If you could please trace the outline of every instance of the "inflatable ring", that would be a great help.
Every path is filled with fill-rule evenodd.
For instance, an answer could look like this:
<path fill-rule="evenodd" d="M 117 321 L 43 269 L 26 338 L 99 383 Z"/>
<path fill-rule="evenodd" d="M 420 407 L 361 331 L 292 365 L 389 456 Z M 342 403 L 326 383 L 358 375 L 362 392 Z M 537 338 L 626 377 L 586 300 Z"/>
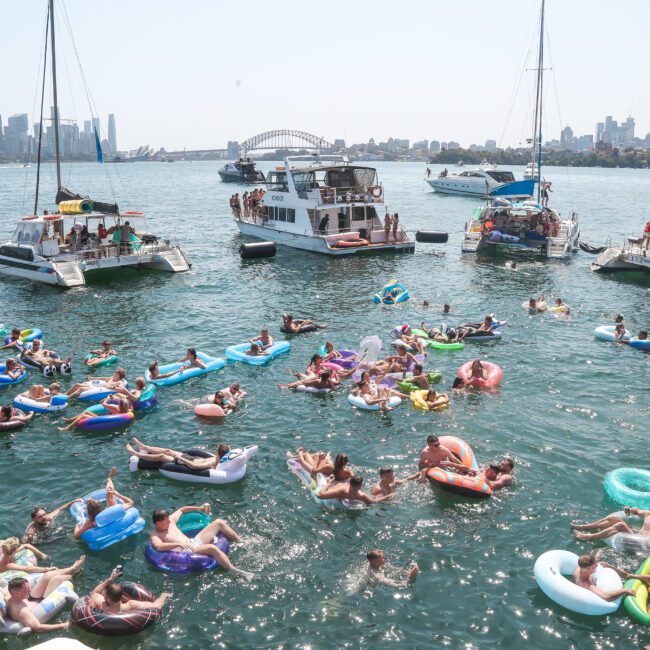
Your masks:
<path fill-rule="evenodd" d="M 383 192 L 383 188 L 380 186 L 374 186 L 372 189 L 372 196 L 375 198 L 379 198 L 382 196 Z"/>
<path fill-rule="evenodd" d="M 646 626 L 650 628 L 650 616 L 648 612 L 648 587 L 646 583 L 640 580 L 632 578 L 625 582 L 625 588 L 633 590 L 636 596 L 626 596 L 623 602 L 625 608 L 632 619 L 636 622 Z M 647 558 L 641 565 L 636 573 L 640 575 L 647 575 L 650 570 L 650 558 Z"/>
<path fill-rule="evenodd" d="M 95 607 L 89 596 L 84 596 L 74 603 L 71 614 L 71 621 L 83 630 L 95 634 L 112 637 L 129 635 L 138 633 L 151 627 L 161 616 L 161 610 L 151 607 L 139 609 L 127 612 L 109 613 Z M 127 581 L 121 583 L 123 594 L 122 603 L 131 600 L 152 601 L 156 599 L 153 593 L 141 584 Z"/>
<path fill-rule="evenodd" d="M 26 422 L 19 420 L 11 420 L 4 422 L 0 422 L 0 432 L 5 431 L 17 429 L 25 426 Z M 14 409 L 14 414 L 24 416 L 27 414 L 20 409 Z"/>
<path fill-rule="evenodd" d="M 6 363 L 0 363 L 0 388 L 11 385 L 16 384 L 24 380 L 27 376 L 27 373 L 23 366 L 21 373 L 17 379 L 11 378 L 6 372 Z"/>
<path fill-rule="evenodd" d="M 606 544 L 618 551 L 633 554 L 637 554 L 650 555 L 650 537 L 633 533 L 628 533 L 619 532 L 602 540 L 606 543 Z M 643 523 L 643 518 L 635 515 L 627 515 L 622 511 L 612 513 L 612 516 L 617 516 L 631 527 L 639 529 Z"/>
<path fill-rule="evenodd" d="M 381 410 L 379 404 L 375 404 L 369 405 L 360 395 L 348 394 L 348 402 L 353 406 L 362 410 L 375 411 Z M 391 396 L 387 401 L 387 406 L 394 408 L 400 405 L 402 401 L 400 397 L 396 396 Z"/>
<path fill-rule="evenodd" d="M 342 368 L 347 369 L 353 368 L 357 365 L 358 361 L 357 357 L 359 353 L 355 350 L 342 349 L 337 351 L 340 356 L 331 358 L 330 361 Z M 326 356 L 327 352 L 325 344 L 319 347 L 317 352 L 324 358 Z"/>
<path fill-rule="evenodd" d="M 541 590 L 553 601 L 571 611 L 592 616 L 604 615 L 614 613 L 618 608 L 622 598 L 611 601 L 606 601 L 588 589 L 579 586 L 564 576 L 572 575 L 577 567 L 578 558 L 576 554 L 563 550 L 552 550 L 544 553 L 537 558 L 534 567 L 534 573 L 536 581 Z M 594 574 L 595 587 L 603 591 L 611 591 L 623 588 L 622 582 L 618 574 L 613 569 L 598 566 Z"/>
<path fill-rule="evenodd" d="M 611 325 L 603 325 L 595 328 L 594 332 L 594 336 L 598 339 L 603 341 L 612 342 L 616 342 L 615 326 Z M 623 336 L 622 340 L 629 341 L 631 337 L 631 333 L 626 329 Z"/>
<path fill-rule="evenodd" d="M 154 406 L 157 404 L 157 390 L 155 384 L 147 384 L 143 390 L 140 396 L 134 404 L 132 408 L 136 411 L 140 411 L 145 410 Z"/>
<path fill-rule="evenodd" d="M 608 473 L 605 478 L 604 483 L 604 488 L 607 495 L 614 503 L 623 506 L 629 506 L 644 509 L 650 509 L 650 471 L 644 469 L 632 468 L 618 468 Z"/>
<path fill-rule="evenodd" d="M 217 560 L 211 556 L 181 551 L 156 551 L 149 540 L 145 548 L 145 556 L 147 560 L 159 569 L 181 574 L 198 573 L 213 569 L 218 566 Z M 178 527 L 187 537 L 193 538 L 204 528 L 211 523 L 210 517 L 204 513 L 198 512 L 184 513 L 179 520 Z M 221 532 L 212 543 L 228 556 L 230 548 L 230 542 Z"/>
<path fill-rule="evenodd" d="M 15 554 L 14 563 L 23 566 L 37 566 L 38 564 L 37 559 L 34 553 L 27 549 L 23 549 Z M 12 569 L 0 573 L 0 583 L 8 583 L 12 578 L 19 577 L 24 577 L 30 574 L 23 571 Z"/>
<path fill-rule="evenodd" d="M 447 395 L 443 393 L 438 394 L 439 399 L 443 397 L 447 400 L 434 408 L 430 408 L 426 401 L 428 390 L 417 389 L 411 391 L 409 396 L 415 409 L 427 411 L 440 411 L 449 407 L 449 399 Z"/>
<path fill-rule="evenodd" d="M 216 404 L 212 403 L 200 403 L 194 407 L 194 411 L 195 415 L 202 417 L 225 417 L 226 415 L 222 407 Z"/>
<path fill-rule="evenodd" d="M 477 498 L 486 498 L 490 496 L 492 491 L 485 479 L 481 475 L 473 476 L 466 475 L 439 467 L 433 467 L 425 470 L 424 474 L 431 483 L 446 491 L 466 497 Z M 470 470 L 478 471 L 478 465 L 472 449 L 465 441 L 454 436 L 440 436 L 439 441 L 460 459 L 462 464 Z"/>
<path fill-rule="evenodd" d="M 134 419 L 134 412 L 131 410 L 125 413 L 109 414 L 108 410 L 101 404 L 97 404 L 85 410 L 88 413 L 96 413 L 95 417 L 89 417 L 78 420 L 75 427 L 81 430 L 88 431 L 95 431 L 112 430 L 129 425 Z"/>
<path fill-rule="evenodd" d="M 38 328 L 29 328 L 21 331 L 19 339 L 22 342 L 31 342 L 37 338 L 42 339 L 43 335 L 43 331 Z M 7 344 L 10 341 L 6 341 Z"/>
<path fill-rule="evenodd" d="M 404 393 L 409 393 L 417 390 L 421 390 L 420 386 L 412 382 L 413 376 L 397 381 L 397 386 L 400 391 Z M 438 372 L 430 372 L 425 374 L 428 379 L 430 384 L 438 384 L 442 379 L 442 374 Z"/>
<path fill-rule="evenodd" d="M 118 361 L 119 357 L 116 355 L 112 355 L 103 358 L 97 363 L 91 367 L 100 367 L 109 365 L 114 363 Z M 90 353 L 85 356 L 85 360 L 89 360 L 98 358 L 100 356 L 92 353 Z"/>
<path fill-rule="evenodd" d="M 25 411 L 31 411 L 37 413 L 48 413 L 60 411 L 66 408 L 68 404 L 68 397 L 64 394 L 53 395 L 50 402 L 39 401 L 31 398 L 27 395 L 21 394 L 14 398 L 13 402 L 14 406 Z M 45 392 L 48 396 L 51 392 L 45 388 Z"/>
<path fill-rule="evenodd" d="M 115 389 L 109 386 L 105 381 L 96 379 L 84 382 L 83 383 L 89 387 L 82 392 L 76 397 L 81 401 L 86 401 L 90 402 L 95 401 L 100 401 L 111 395 L 115 394 Z M 128 387 L 128 382 L 124 381 L 124 387 Z"/>
<path fill-rule="evenodd" d="M 473 362 L 470 361 L 460 366 L 458 370 L 458 376 L 463 379 L 466 385 L 478 387 L 478 388 L 491 387 L 498 385 L 501 381 L 503 374 L 502 368 L 496 364 L 486 361 L 481 361 L 486 377 L 484 378 L 472 377 L 472 366 Z"/>
<path fill-rule="evenodd" d="M 650 351 L 650 340 L 644 339 L 632 338 L 629 342 L 630 347 L 647 351 Z"/>
<path fill-rule="evenodd" d="M 95 527 L 85 531 L 80 537 L 92 551 L 101 550 L 128 537 L 138 533 L 145 527 L 145 522 L 135 507 L 126 509 L 119 499 L 117 504 L 101 511 L 95 518 Z M 82 502 L 74 502 L 69 509 L 71 515 L 77 524 L 84 524 L 88 517 L 86 503 L 90 498 L 106 502 L 106 492 L 104 488 L 90 493 L 82 497 Z"/>

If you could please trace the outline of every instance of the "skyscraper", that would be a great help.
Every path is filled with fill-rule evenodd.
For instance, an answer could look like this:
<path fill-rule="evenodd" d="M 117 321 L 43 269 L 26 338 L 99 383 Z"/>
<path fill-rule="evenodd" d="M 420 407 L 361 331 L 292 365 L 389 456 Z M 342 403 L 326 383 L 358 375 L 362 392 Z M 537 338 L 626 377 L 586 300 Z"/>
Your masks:
<path fill-rule="evenodd" d="M 117 151 L 116 136 L 115 119 L 114 114 L 108 114 L 108 141 L 111 153 L 115 153 Z"/>

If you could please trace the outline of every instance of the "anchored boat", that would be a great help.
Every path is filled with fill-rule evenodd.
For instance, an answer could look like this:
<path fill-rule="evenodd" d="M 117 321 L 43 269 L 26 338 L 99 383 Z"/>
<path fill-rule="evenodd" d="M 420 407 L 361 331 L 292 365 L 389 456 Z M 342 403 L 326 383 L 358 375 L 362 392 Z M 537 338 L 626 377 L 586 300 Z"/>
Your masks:
<path fill-rule="evenodd" d="M 650 251 L 643 247 L 643 238 L 630 237 L 623 245 L 616 247 L 608 247 L 599 255 L 591 265 L 591 269 L 596 272 L 606 273 L 619 272 L 633 272 L 650 273 Z"/>
<path fill-rule="evenodd" d="M 295 248 L 333 255 L 345 255 L 383 251 L 414 253 L 415 243 L 400 224 L 394 238 L 392 225 L 387 239 L 383 224 L 385 208 L 384 188 L 379 182 L 375 168 L 349 164 L 346 156 L 332 156 L 327 159 L 336 161 L 328 164 L 321 158 L 310 157 L 314 164 L 300 167 L 292 165 L 292 161 L 305 160 L 299 156 L 286 158 L 284 164 L 267 174 L 265 195 L 261 206 L 245 211 L 238 206 L 233 209 L 234 220 L 241 233 Z"/>

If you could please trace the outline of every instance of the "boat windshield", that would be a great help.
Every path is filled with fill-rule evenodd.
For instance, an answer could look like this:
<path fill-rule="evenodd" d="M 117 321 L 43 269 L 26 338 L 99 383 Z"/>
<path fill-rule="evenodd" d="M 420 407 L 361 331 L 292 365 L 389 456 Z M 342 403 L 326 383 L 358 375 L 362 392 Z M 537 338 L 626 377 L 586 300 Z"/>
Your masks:
<path fill-rule="evenodd" d="M 288 188 L 287 175 L 285 171 L 273 171 L 268 174 L 266 182 L 267 189 L 270 191 L 275 191 L 288 192 Z"/>
<path fill-rule="evenodd" d="M 375 168 L 369 168 L 345 166 L 333 168 L 326 170 L 325 179 L 326 185 L 333 188 L 350 190 L 357 193 L 365 192 L 367 188 L 377 184 L 377 177 Z"/>
<path fill-rule="evenodd" d="M 17 226 L 11 240 L 12 242 L 20 244 L 29 244 L 36 245 L 40 243 L 44 228 L 44 224 L 41 222 L 27 221 L 21 221 Z"/>
<path fill-rule="evenodd" d="M 485 174 L 488 174 L 491 178 L 500 183 L 514 182 L 515 178 L 513 173 L 508 171 L 502 171 L 486 170 Z"/>

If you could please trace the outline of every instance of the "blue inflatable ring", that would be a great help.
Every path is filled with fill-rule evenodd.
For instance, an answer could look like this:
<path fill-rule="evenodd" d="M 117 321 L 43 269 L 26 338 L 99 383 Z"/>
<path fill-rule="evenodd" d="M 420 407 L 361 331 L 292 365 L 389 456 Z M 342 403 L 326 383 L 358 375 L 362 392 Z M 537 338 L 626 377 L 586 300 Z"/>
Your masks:
<path fill-rule="evenodd" d="M 605 478 L 604 483 L 605 492 L 612 501 L 620 506 L 626 506 L 635 507 L 643 509 L 650 509 L 650 471 L 637 468 L 618 468 L 608 473 Z"/>

